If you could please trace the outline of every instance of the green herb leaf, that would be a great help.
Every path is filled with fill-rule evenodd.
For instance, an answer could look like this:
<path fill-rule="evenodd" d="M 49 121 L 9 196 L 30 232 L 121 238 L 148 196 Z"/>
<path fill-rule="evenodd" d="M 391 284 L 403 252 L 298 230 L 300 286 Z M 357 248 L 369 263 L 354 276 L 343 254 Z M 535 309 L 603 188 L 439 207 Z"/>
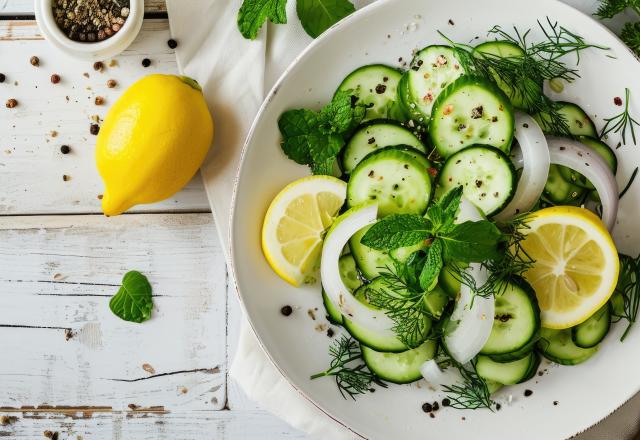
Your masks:
<path fill-rule="evenodd" d="M 153 305 L 152 298 L 152 289 L 148 280 L 144 275 L 137 271 L 130 271 L 124 275 L 121 286 L 117 293 L 113 296 L 109 303 L 109 307 L 113 313 L 122 319 L 127 321 L 139 323 L 150 319 Z"/>
<path fill-rule="evenodd" d="M 319 129 L 323 134 L 344 133 L 348 134 L 356 128 L 365 115 L 366 109 L 364 105 L 355 105 L 352 101 L 352 95 L 351 91 L 338 91 L 333 98 L 331 102 L 320 111 L 320 120 L 323 122 Z"/>
<path fill-rule="evenodd" d="M 297 0 L 297 14 L 305 31 L 313 38 L 317 37 L 327 29 L 340 20 L 355 11 L 354 5 L 348 0 Z"/>
<path fill-rule="evenodd" d="M 620 37 L 624 43 L 628 46 L 634 51 L 637 56 L 640 56 L 640 21 L 635 23 L 626 23 L 623 28 L 621 32 Z"/>
<path fill-rule="evenodd" d="M 622 138 L 622 144 L 627 145 L 627 131 L 629 130 L 633 144 L 637 144 L 635 129 L 635 127 L 640 127 L 640 122 L 633 117 L 630 112 L 630 89 L 625 87 L 625 97 L 624 108 L 622 112 L 610 118 L 604 118 L 605 124 L 602 129 L 600 135 L 601 140 L 612 133 L 620 133 Z"/>
<path fill-rule="evenodd" d="M 463 191 L 463 186 L 458 186 L 450 191 L 438 201 L 430 206 L 427 211 L 426 217 L 430 219 L 433 224 L 434 233 L 441 232 L 445 233 L 449 231 L 453 225 L 458 212 Z"/>
<path fill-rule="evenodd" d="M 421 288 L 425 291 L 430 291 L 434 289 L 438 281 L 438 277 L 443 266 L 443 259 L 442 257 L 443 247 L 441 239 L 435 239 L 427 251 L 427 255 L 425 263 L 420 274 L 419 280 Z"/>
<path fill-rule="evenodd" d="M 284 139 L 282 145 L 282 149 L 289 158 L 300 164 L 308 164 L 312 162 L 312 158 L 309 146 L 311 142 L 320 142 L 320 140 L 311 138 L 321 138 L 315 131 L 315 128 L 318 124 L 318 117 L 316 113 L 310 110 L 304 109 L 296 109 L 284 112 L 280 117 L 278 121 L 278 125 Z"/>
<path fill-rule="evenodd" d="M 429 220 L 419 215 L 411 214 L 397 214 L 385 217 L 373 225 L 365 234 L 361 239 L 361 243 L 374 249 L 381 250 L 388 250 L 415 245 L 427 239 L 431 236 L 432 225 Z"/>
<path fill-rule="evenodd" d="M 262 26 L 267 19 L 276 24 L 283 24 L 287 22 L 286 11 L 286 4 L 287 0 L 244 0 L 239 10 L 237 20 L 238 29 L 245 38 L 252 40 L 256 38 L 259 31 Z"/>
<path fill-rule="evenodd" d="M 628 7 L 636 10 L 640 15 L 640 0 L 601 0 L 600 4 L 598 9 L 594 15 L 596 15 L 601 18 L 611 18 L 620 13 L 624 12 Z"/>
<path fill-rule="evenodd" d="M 481 262 L 499 257 L 499 243 L 503 240 L 503 235 L 499 229 L 492 223 L 485 220 L 474 222 L 468 221 L 457 225 L 447 234 L 440 237 L 443 242 L 445 258 L 465 263 L 474 262 Z"/>

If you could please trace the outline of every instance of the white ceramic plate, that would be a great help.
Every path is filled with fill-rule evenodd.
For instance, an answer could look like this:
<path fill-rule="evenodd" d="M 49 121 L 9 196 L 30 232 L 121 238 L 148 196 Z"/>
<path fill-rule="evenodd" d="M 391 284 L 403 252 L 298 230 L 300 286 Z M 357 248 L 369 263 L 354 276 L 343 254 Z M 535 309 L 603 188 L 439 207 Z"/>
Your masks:
<path fill-rule="evenodd" d="M 505 388 L 497 397 L 504 401 L 512 393 L 514 401 L 498 412 L 441 410 L 433 420 L 420 410 L 423 402 L 433 401 L 427 388 L 418 385 L 395 386 L 359 397 L 356 401 L 342 399 L 332 379 L 308 380 L 311 374 L 325 369 L 329 359 L 327 350 L 330 340 L 319 326 L 326 325 L 318 286 L 295 289 L 272 273 L 262 254 L 259 235 L 264 213 L 275 194 L 290 181 L 308 174 L 308 169 L 286 159 L 279 146 L 278 117 L 286 108 L 317 107 L 329 101 L 337 85 L 348 72 L 364 64 L 380 62 L 397 66 L 399 57 L 409 61 L 413 49 L 443 41 L 436 31 L 441 30 L 456 41 L 470 41 L 478 35 L 483 42 L 487 30 L 497 23 L 505 28 L 533 29 L 532 38 L 539 38 L 536 20 L 548 17 L 593 42 L 610 47 L 609 57 L 602 51 L 591 50 L 584 52 L 579 66 L 582 78 L 564 89 L 559 97 L 580 104 L 601 128 L 604 118 L 616 114 L 621 110 L 613 104 L 613 97 L 623 96 L 625 86 L 632 89 L 635 113 L 640 115 L 640 63 L 611 33 L 587 16 L 555 0 L 471 0 L 381 0 L 344 20 L 311 45 L 288 69 L 269 95 L 257 117 L 247 141 L 237 184 L 232 225 L 232 253 L 234 274 L 244 307 L 261 343 L 277 366 L 296 388 L 332 417 L 362 436 L 370 438 L 434 439 L 493 438 L 511 433 L 521 439 L 563 439 L 583 431 L 612 412 L 640 389 L 640 324 L 622 344 L 618 340 L 624 326 L 616 325 L 605 340 L 599 353 L 586 363 L 573 367 L 553 367 L 543 362 L 541 369 L 548 372 L 524 385 Z M 637 207 L 640 203 L 640 183 L 636 183 L 623 199 L 614 235 L 621 251 L 635 255 L 640 248 L 640 237 L 637 226 Z M 619 160 L 618 183 L 623 186 L 640 160 L 640 148 L 629 145 L 617 150 Z M 293 305 L 296 311 L 287 319 L 278 312 L 283 305 Z M 526 388 L 533 390 L 533 395 L 525 398 L 522 391 Z M 309 318 L 308 309 L 315 310 L 316 321 Z"/>

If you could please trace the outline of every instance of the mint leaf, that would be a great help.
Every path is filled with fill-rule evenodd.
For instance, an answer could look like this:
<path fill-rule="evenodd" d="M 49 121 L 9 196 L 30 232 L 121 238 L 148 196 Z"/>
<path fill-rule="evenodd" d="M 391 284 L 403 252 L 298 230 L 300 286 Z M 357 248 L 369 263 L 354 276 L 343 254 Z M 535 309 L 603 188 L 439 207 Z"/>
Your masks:
<path fill-rule="evenodd" d="M 431 205 L 427 210 L 426 217 L 430 219 L 434 226 L 434 231 L 439 232 L 447 232 L 453 225 L 458 211 L 463 190 L 462 186 L 460 186 L 451 190 L 438 201 Z"/>
<path fill-rule="evenodd" d="M 420 287 L 425 291 L 430 291 L 434 289 L 438 281 L 438 277 L 443 266 L 443 261 L 442 257 L 443 247 L 441 239 L 437 239 L 432 242 L 430 247 L 428 248 L 426 261 L 419 276 Z"/>
<path fill-rule="evenodd" d="M 297 0 L 297 14 L 305 31 L 313 38 L 317 37 L 327 29 L 340 20 L 355 11 L 354 5 L 348 0 Z"/>
<path fill-rule="evenodd" d="M 326 134 L 335 133 L 349 133 L 354 130 L 365 116 L 366 109 L 364 105 L 355 105 L 352 101 L 352 90 L 348 91 L 338 91 L 333 98 L 330 104 L 324 107 L 320 113 L 320 118 L 323 124 L 319 129 Z"/>
<path fill-rule="evenodd" d="M 109 302 L 109 306 L 112 312 L 123 320 L 139 323 L 150 319 L 153 305 L 152 300 L 152 288 L 147 278 L 139 272 L 135 271 L 130 271 L 125 274 L 123 278 L 121 287 Z"/>
<path fill-rule="evenodd" d="M 245 38 L 253 40 L 257 37 L 258 32 L 268 18 L 273 24 L 283 24 L 287 22 L 286 11 L 286 4 L 287 0 L 244 0 L 238 12 L 237 21 L 238 29 Z"/>
<path fill-rule="evenodd" d="M 311 110 L 303 109 L 296 109 L 284 112 L 280 117 L 278 121 L 279 129 L 283 137 L 282 149 L 289 158 L 300 164 L 308 164 L 312 162 L 312 158 L 309 146 L 309 142 L 321 142 L 321 139 L 311 139 L 311 137 L 319 137 L 315 130 L 319 122 L 317 114 Z"/>
<path fill-rule="evenodd" d="M 432 225 L 429 220 L 419 215 L 411 214 L 398 214 L 385 217 L 373 225 L 365 234 L 361 239 L 361 243 L 374 249 L 381 250 L 389 250 L 414 245 L 431 237 Z"/>
<path fill-rule="evenodd" d="M 443 242 L 444 255 L 449 260 L 454 260 L 467 263 L 472 262 L 482 262 L 500 257 L 499 246 L 503 239 L 503 235 L 499 229 L 492 223 L 486 220 L 474 222 L 468 221 L 454 226 L 448 234 L 439 236 Z"/>

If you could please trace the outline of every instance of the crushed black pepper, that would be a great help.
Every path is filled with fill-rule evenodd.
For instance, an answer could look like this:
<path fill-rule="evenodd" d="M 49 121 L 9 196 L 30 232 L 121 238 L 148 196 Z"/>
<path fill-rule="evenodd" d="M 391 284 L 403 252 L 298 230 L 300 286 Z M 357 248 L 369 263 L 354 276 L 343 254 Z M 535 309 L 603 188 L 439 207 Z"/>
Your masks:
<path fill-rule="evenodd" d="M 368 139 L 368 144 L 370 144 L 370 145 L 375 143 L 375 139 L 376 138 L 372 137 Z"/>
<path fill-rule="evenodd" d="M 554 401 L 553 404 L 555 406 L 557 406 L 559 402 L 558 401 Z"/>
<path fill-rule="evenodd" d="M 3 83 L 6 79 L 6 75 L 2 73 L 0 73 L 0 83 Z"/>
<path fill-rule="evenodd" d="M 285 316 L 288 316 L 292 314 L 293 310 L 292 306 L 286 305 L 280 309 L 281 314 Z"/>
<path fill-rule="evenodd" d="M 533 391 L 529 389 L 526 389 L 524 392 L 524 396 L 527 397 L 531 396 L 533 393 Z"/>
<path fill-rule="evenodd" d="M 377 94 L 382 94 L 386 92 L 387 86 L 383 84 L 378 84 L 375 89 Z"/>
<path fill-rule="evenodd" d="M 69 39 L 82 42 L 93 42 L 105 40 L 111 37 L 121 30 L 130 13 L 130 0 L 56 0 L 51 3 L 54 18 L 58 26 Z"/>
<path fill-rule="evenodd" d="M 501 405 L 502 404 L 498 403 L 496 405 L 496 409 L 498 412 L 501 408 Z"/>
<path fill-rule="evenodd" d="M 95 135 L 97 135 L 99 132 L 100 128 L 98 124 L 91 124 L 90 127 L 90 134 Z"/>
<path fill-rule="evenodd" d="M 333 337 L 335 333 L 333 329 L 331 328 L 329 328 L 326 333 L 329 338 L 332 338 Z"/>

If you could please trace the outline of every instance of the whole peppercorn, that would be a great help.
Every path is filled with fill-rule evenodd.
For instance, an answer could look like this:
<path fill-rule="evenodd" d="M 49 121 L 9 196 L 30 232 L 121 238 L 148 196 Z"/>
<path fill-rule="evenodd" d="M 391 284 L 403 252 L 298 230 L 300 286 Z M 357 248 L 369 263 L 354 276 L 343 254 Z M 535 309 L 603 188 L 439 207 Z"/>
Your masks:
<path fill-rule="evenodd" d="M 104 98 L 101 96 L 96 96 L 95 99 L 95 105 L 97 105 L 99 106 L 104 104 Z"/>
<path fill-rule="evenodd" d="M 116 87 L 117 83 L 115 80 L 111 79 L 109 79 L 106 84 L 108 88 L 112 88 Z"/>
<path fill-rule="evenodd" d="M 282 315 L 287 316 L 291 315 L 293 311 L 293 309 L 291 306 L 287 305 L 286 305 L 282 307 L 281 310 Z"/>
<path fill-rule="evenodd" d="M 100 61 L 98 61 L 93 64 L 93 68 L 95 71 L 99 71 L 102 72 L 104 68 L 104 64 Z"/>
<path fill-rule="evenodd" d="M 61 79 L 59 75 L 57 74 L 52 74 L 50 78 L 52 84 L 57 84 L 59 83 Z"/>
<path fill-rule="evenodd" d="M 6 101 L 6 107 L 9 108 L 13 108 L 17 106 L 18 105 L 18 101 L 15 99 L 12 98 Z"/>
<path fill-rule="evenodd" d="M 174 49 L 178 46 L 178 45 L 177 41 L 173 39 L 169 39 L 167 42 L 169 48 Z"/>
<path fill-rule="evenodd" d="M 151 60 L 147 58 L 144 58 L 142 61 L 142 66 L 145 67 L 145 68 L 150 66 L 151 64 Z"/>
<path fill-rule="evenodd" d="M 93 135 L 97 135 L 99 132 L 100 128 L 98 124 L 91 124 L 90 127 L 90 133 Z"/>
<path fill-rule="evenodd" d="M 6 78 L 5 74 L 1 73 L 0 74 L 0 83 L 3 83 L 6 79 Z"/>
<path fill-rule="evenodd" d="M 68 145 L 62 145 L 60 148 L 60 150 L 62 154 L 66 154 L 70 153 L 71 149 Z"/>
<path fill-rule="evenodd" d="M 36 56 L 32 56 L 30 59 L 30 61 L 31 65 L 35 66 L 39 66 L 39 58 Z"/>

